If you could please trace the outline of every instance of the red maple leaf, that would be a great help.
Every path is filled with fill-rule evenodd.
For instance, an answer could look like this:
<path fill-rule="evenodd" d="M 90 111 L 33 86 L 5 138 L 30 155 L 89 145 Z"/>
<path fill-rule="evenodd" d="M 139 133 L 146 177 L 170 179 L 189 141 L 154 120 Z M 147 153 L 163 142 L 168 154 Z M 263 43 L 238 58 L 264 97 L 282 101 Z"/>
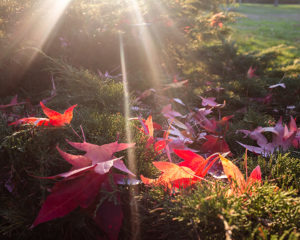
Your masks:
<path fill-rule="evenodd" d="M 224 138 L 219 136 L 208 135 L 204 137 L 208 140 L 203 144 L 202 143 L 201 150 L 202 152 L 211 154 L 214 153 L 219 152 L 221 153 L 230 152 L 229 146 L 228 145 Z"/>
<path fill-rule="evenodd" d="M 55 111 L 46 107 L 41 101 L 40 104 L 42 108 L 44 113 L 49 118 L 38 118 L 34 117 L 24 118 L 18 120 L 14 122 L 9 124 L 10 125 L 31 124 L 31 125 L 40 126 L 62 126 L 66 125 L 70 123 L 73 117 L 73 110 L 77 105 L 77 104 L 72 106 L 69 108 L 62 114 Z"/>
<path fill-rule="evenodd" d="M 183 162 L 179 163 L 179 166 L 183 166 L 187 167 L 191 169 L 195 172 L 195 175 L 201 178 L 204 178 L 207 173 L 212 166 L 219 157 L 215 154 L 212 155 L 206 159 L 205 159 L 200 155 L 188 150 L 184 150 L 174 149 L 174 152 L 180 157 L 185 160 Z"/>
<path fill-rule="evenodd" d="M 115 201 L 106 198 L 98 208 L 97 208 L 94 220 L 95 220 L 96 224 L 104 231 L 110 240 L 117 240 L 118 238 L 119 232 L 122 225 L 123 217 L 123 213 L 122 208 L 120 202 L 121 202 L 120 195 L 118 192 L 115 195 Z M 103 183 L 102 188 L 104 190 L 107 192 L 111 193 L 114 191 L 111 185 L 110 185 L 108 181 L 107 181 Z"/>
<path fill-rule="evenodd" d="M 195 116 L 196 123 L 205 130 L 209 133 L 214 134 L 212 135 L 207 135 L 202 138 L 206 138 L 206 142 L 202 144 L 201 149 L 202 152 L 212 154 L 218 152 L 230 152 L 229 146 L 228 145 L 224 138 L 229 127 L 229 120 L 234 116 L 232 115 L 223 117 L 221 120 L 217 121 L 213 118 L 212 119 L 208 119 L 205 115 L 205 114 L 199 111 Z"/>
<path fill-rule="evenodd" d="M 86 155 L 74 155 L 64 152 L 57 147 L 58 150 L 62 157 L 72 165 L 72 167 L 70 171 L 46 178 L 50 179 L 59 178 L 64 178 L 61 181 L 56 183 L 52 189 L 50 194 L 46 199 L 37 217 L 31 227 L 32 228 L 41 223 L 60 217 L 62 217 L 69 213 L 77 207 L 85 208 L 90 207 L 95 200 L 99 193 L 99 189 L 103 187 L 106 189 L 110 186 L 108 175 L 112 166 L 124 172 L 134 176 L 134 174 L 128 169 L 120 158 L 114 158 L 113 154 L 116 152 L 121 151 L 134 146 L 134 144 L 119 143 L 115 142 L 101 146 L 85 142 L 81 143 L 72 142 L 68 141 L 69 144 L 78 149 L 86 152 Z M 122 223 L 123 215 L 119 205 L 112 206 L 111 204 L 105 201 L 103 206 L 98 207 L 95 220 L 97 223 L 101 223 L 100 227 L 109 237 L 111 239 L 117 239 L 118 234 Z M 103 214 L 107 217 L 104 224 L 102 219 L 97 214 Z M 114 214 L 108 216 L 107 212 L 113 212 Z M 111 209 L 107 209 L 108 205 Z"/>
<path fill-rule="evenodd" d="M 84 174 L 72 179 L 67 178 L 59 182 L 57 182 L 51 190 L 51 194 L 47 197 L 41 208 L 37 217 L 31 227 L 32 228 L 36 226 L 41 223 L 60 217 L 62 217 L 69 213 L 79 206 L 83 208 L 87 208 L 96 196 L 100 188 L 102 183 L 105 179 L 107 175 L 100 175 L 92 171 L 89 171 Z"/>

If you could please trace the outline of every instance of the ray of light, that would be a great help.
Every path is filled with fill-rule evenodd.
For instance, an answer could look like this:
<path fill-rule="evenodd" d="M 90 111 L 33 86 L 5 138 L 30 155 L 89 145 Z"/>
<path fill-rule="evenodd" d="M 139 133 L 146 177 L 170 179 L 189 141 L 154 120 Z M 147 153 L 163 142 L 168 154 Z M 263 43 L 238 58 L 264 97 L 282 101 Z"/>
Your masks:
<path fill-rule="evenodd" d="M 155 10 L 160 14 L 167 17 L 170 23 L 167 28 L 170 30 L 170 37 L 173 41 L 175 37 L 177 39 L 175 40 L 179 43 L 185 44 L 186 40 L 184 35 L 182 31 L 176 26 L 175 22 L 170 15 L 169 11 L 167 9 L 163 3 L 158 1 L 152 1 L 155 6 Z M 175 64 L 175 62 L 171 61 L 170 60 L 169 56 L 166 55 L 164 59 L 163 58 L 164 64 L 164 70 L 173 77 L 177 72 Z M 158 29 L 154 28 L 153 35 L 157 42 L 158 42 L 159 46 L 162 50 L 166 48 L 165 43 L 161 39 L 161 33 L 156 30 Z"/>
<path fill-rule="evenodd" d="M 42 49 L 44 45 L 49 37 L 53 29 L 54 29 L 63 13 L 72 0 L 39 0 L 35 5 L 34 9 L 24 16 L 23 21 L 17 28 L 13 30 L 12 38 L 13 40 L 6 52 L 1 54 L 1 58 L 6 56 L 6 54 L 9 54 L 10 50 L 13 50 L 21 45 L 31 47 L 38 49 Z M 37 55 L 37 51 L 27 51 L 24 62 L 22 62 L 23 72 L 25 72 L 32 62 Z"/>
<path fill-rule="evenodd" d="M 127 142 L 131 143 L 132 141 L 132 133 L 130 127 L 129 118 L 130 120 L 130 111 L 129 94 L 127 78 L 126 64 L 122 34 L 121 32 L 119 36 L 120 44 L 120 54 L 121 64 L 122 76 L 124 96 L 125 123 L 125 127 Z M 130 197 L 131 201 L 130 205 L 131 211 L 131 227 L 132 239 L 139 239 L 139 224 L 139 220 L 138 205 L 135 197 L 138 193 L 137 194 L 136 189 L 134 186 L 130 187 Z M 136 164 L 135 153 L 134 149 L 128 149 L 128 159 L 129 169 L 131 169 L 131 171 L 136 172 Z"/>
<path fill-rule="evenodd" d="M 159 87 L 159 81 L 160 77 L 159 75 L 160 63 L 156 47 L 155 46 L 153 39 L 150 32 L 149 31 L 147 26 L 140 26 L 139 28 L 138 26 L 139 33 L 139 37 L 140 35 L 142 45 L 147 59 L 146 59 L 149 66 L 151 77 L 152 85 L 155 89 Z M 141 24 L 145 22 L 145 20 L 141 14 L 141 10 L 137 1 L 138 0 L 129 0 L 129 2 L 134 11 L 133 12 L 133 19 L 137 24 Z"/>

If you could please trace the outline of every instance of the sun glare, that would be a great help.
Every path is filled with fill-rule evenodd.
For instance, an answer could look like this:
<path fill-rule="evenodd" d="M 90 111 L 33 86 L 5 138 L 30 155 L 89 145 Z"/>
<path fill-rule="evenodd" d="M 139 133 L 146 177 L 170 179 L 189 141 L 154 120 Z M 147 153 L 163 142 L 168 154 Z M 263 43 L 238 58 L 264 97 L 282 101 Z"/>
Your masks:
<path fill-rule="evenodd" d="M 42 49 L 47 40 L 48 40 L 51 33 L 57 24 L 60 18 L 67 7 L 72 0 L 41 0 L 36 4 L 34 13 L 30 11 L 23 19 L 23 23 L 19 25 L 20 26 L 13 30 L 13 38 L 14 40 L 11 45 L 9 49 L 13 49 L 20 44 L 24 46 L 38 49 Z M 23 72 L 24 74 L 38 53 L 35 51 L 26 51 L 26 59 L 23 65 Z"/>

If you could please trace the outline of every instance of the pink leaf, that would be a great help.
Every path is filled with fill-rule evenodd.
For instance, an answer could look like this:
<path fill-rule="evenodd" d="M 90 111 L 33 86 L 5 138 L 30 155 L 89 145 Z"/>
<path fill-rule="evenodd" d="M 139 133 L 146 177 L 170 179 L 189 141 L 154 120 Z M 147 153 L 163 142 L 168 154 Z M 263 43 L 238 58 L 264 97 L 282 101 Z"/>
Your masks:
<path fill-rule="evenodd" d="M 120 170 L 133 176 L 135 176 L 126 166 L 123 161 L 119 157 L 114 159 L 103 162 L 97 163 L 96 164 L 85 167 L 79 168 L 74 168 L 67 172 L 52 176 L 48 177 L 41 177 L 39 178 L 49 179 L 53 179 L 62 177 L 64 178 L 68 178 L 72 177 L 73 178 L 78 176 L 93 169 L 95 173 L 102 175 L 108 173 L 112 167 L 114 167 Z"/>
<path fill-rule="evenodd" d="M 12 107 L 18 105 L 24 104 L 27 102 L 19 102 L 18 104 L 17 97 L 19 96 L 15 95 L 12 99 L 10 103 L 9 104 L 1 105 L 0 106 L 0 110 L 3 109 L 10 107 Z"/>
<path fill-rule="evenodd" d="M 121 159 L 119 159 L 113 162 L 113 167 L 114 167 L 119 170 L 129 174 L 130 175 L 134 176 L 136 175 L 129 170 Z"/>
<path fill-rule="evenodd" d="M 76 169 L 89 166 L 92 164 L 92 161 L 86 157 L 81 155 L 75 155 L 69 154 L 65 152 L 64 152 L 57 146 L 56 148 L 61 156 L 68 162 Z"/>
<path fill-rule="evenodd" d="M 255 153 L 258 154 L 259 154 L 266 157 L 267 156 L 268 156 L 273 153 L 274 150 L 271 148 L 264 148 L 243 144 L 237 141 L 237 143 L 238 143 L 242 146 L 250 151 Z"/>
<path fill-rule="evenodd" d="M 70 171 L 63 173 L 52 176 L 46 177 L 39 177 L 37 178 L 46 179 L 50 179 L 63 178 L 67 178 L 69 179 L 81 176 L 82 175 L 87 172 L 88 172 L 96 167 L 96 165 L 92 165 L 90 166 L 85 167 L 78 169 L 71 169 Z"/>
<path fill-rule="evenodd" d="M 285 124 L 284 134 L 283 136 L 284 140 L 288 140 L 290 138 L 294 137 L 296 134 L 298 129 L 297 128 L 296 122 L 295 121 L 293 117 L 292 116 L 289 124 L 289 130 Z"/>
<path fill-rule="evenodd" d="M 202 100 L 202 106 L 205 106 L 214 107 L 218 105 L 219 104 L 215 102 L 215 99 L 217 99 L 213 97 L 205 98 L 200 96 L 200 97 Z"/>
<path fill-rule="evenodd" d="M 251 65 L 247 72 L 247 77 L 250 79 L 258 76 L 255 74 L 256 68 L 252 68 L 252 67 Z"/>
<path fill-rule="evenodd" d="M 223 108 L 225 105 L 225 100 L 223 104 L 219 104 L 216 102 L 215 101 L 216 98 L 211 97 L 207 98 L 201 97 L 200 95 L 200 97 L 202 100 L 202 106 L 214 107 Z"/>
<path fill-rule="evenodd" d="M 81 143 L 73 142 L 66 140 L 70 145 L 79 150 L 85 151 L 86 153 L 84 156 L 91 160 L 93 165 L 100 162 L 104 162 L 111 159 L 114 153 L 117 152 L 121 151 L 134 146 L 136 144 L 131 144 L 114 142 L 109 144 L 101 145 L 101 146 L 85 142 Z"/>
<path fill-rule="evenodd" d="M 252 130 L 252 132 L 247 130 L 239 130 L 239 132 L 241 132 L 245 134 L 245 136 L 249 136 L 252 139 L 257 141 L 257 143 L 260 147 L 264 147 L 268 142 L 266 138 L 261 132 L 263 132 L 261 127 L 256 128 L 253 132 Z"/>
<path fill-rule="evenodd" d="M 182 102 L 182 100 L 178 98 L 177 98 L 173 98 L 173 101 L 178 103 L 184 106 L 186 105 Z"/>
<path fill-rule="evenodd" d="M 268 156 L 272 154 L 276 150 L 283 149 L 281 150 L 286 151 L 290 147 L 295 144 L 295 139 L 297 135 L 297 131 L 298 131 L 295 120 L 291 117 L 289 125 L 289 129 L 285 124 L 283 127 L 282 120 L 281 116 L 275 127 L 267 127 L 265 128 L 259 127 L 252 132 L 247 130 L 241 130 L 244 134 L 249 135 L 252 139 L 257 141 L 258 147 L 246 145 L 238 142 L 241 145 L 251 151 L 264 156 Z M 263 132 L 272 132 L 273 134 L 272 138 L 272 142 L 269 143 L 265 137 L 261 133 Z"/>
<path fill-rule="evenodd" d="M 176 117 L 183 117 L 181 113 L 180 115 L 180 113 L 173 110 L 172 111 L 172 107 L 171 104 L 166 105 L 165 107 L 163 107 L 162 111 L 161 111 L 164 116 L 169 119 L 172 119 Z"/>

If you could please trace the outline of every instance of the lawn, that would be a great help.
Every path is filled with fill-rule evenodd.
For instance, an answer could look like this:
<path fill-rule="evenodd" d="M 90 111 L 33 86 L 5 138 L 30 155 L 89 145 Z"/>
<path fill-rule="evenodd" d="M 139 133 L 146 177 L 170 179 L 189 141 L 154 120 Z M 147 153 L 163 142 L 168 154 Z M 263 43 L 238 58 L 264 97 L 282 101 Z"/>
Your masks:
<path fill-rule="evenodd" d="M 295 240 L 300 238 L 300 33 L 300 5 L 281 5 L 276 8 L 271 5 L 245 4 L 237 5 L 227 14 L 218 0 L 97 0 L 0 0 L 0 239 L 11 240 L 95 240 L 123 240 L 250 239 Z"/>
<path fill-rule="evenodd" d="M 232 26 L 235 30 L 232 39 L 236 41 L 239 47 L 240 51 L 245 52 L 258 50 L 263 50 L 267 48 L 282 45 L 289 48 L 284 50 L 286 59 L 283 61 L 290 61 L 300 57 L 300 5 L 279 5 L 277 8 L 270 4 L 241 4 L 234 10 L 241 15 Z"/>

